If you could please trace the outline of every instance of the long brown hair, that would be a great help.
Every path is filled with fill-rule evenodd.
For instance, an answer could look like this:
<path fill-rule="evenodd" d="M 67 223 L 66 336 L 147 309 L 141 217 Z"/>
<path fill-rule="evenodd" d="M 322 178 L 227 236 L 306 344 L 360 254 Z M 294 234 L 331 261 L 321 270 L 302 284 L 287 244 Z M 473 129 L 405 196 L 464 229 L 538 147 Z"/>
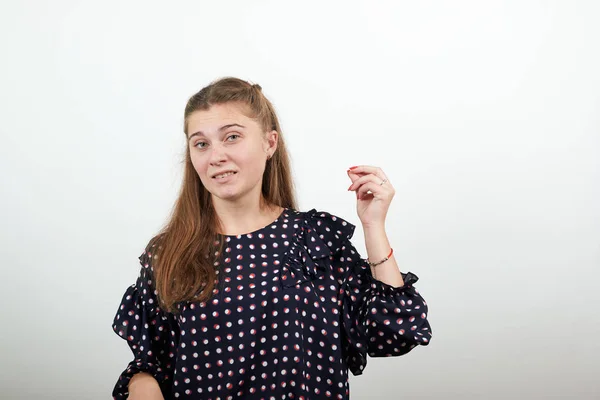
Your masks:
<path fill-rule="evenodd" d="M 187 138 L 189 116 L 196 111 L 207 111 L 214 105 L 232 102 L 241 105 L 240 109 L 246 116 L 255 120 L 262 127 L 264 134 L 274 129 L 279 133 L 277 150 L 267 162 L 262 181 L 262 195 L 261 204 L 297 209 L 294 186 L 291 176 L 290 160 L 277 115 L 272 104 L 264 95 L 260 86 L 234 77 L 226 77 L 214 81 L 195 94 L 188 100 L 184 114 L 185 153 L 183 182 L 177 199 L 167 221 L 158 234 L 151 239 L 145 252 L 150 257 L 154 273 L 155 284 L 161 308 L 172 313 L 177 313 L 177 303 L 189 301 L 206 301 L 210 299 L 215 289 L 217 276 L 215 266 L 218 256 L 222 253 L 224 241 L 218 232 L 221 227 L 212 203 L 211 193 L 206 190 L 192 164 Z"/>

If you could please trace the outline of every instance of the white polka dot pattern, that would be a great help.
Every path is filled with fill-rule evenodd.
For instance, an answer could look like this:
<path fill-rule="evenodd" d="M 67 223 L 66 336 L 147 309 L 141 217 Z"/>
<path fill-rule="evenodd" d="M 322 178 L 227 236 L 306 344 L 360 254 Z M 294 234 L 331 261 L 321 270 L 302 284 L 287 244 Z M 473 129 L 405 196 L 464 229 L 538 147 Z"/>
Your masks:
<path fill-rule="evenodd" d="M 274 222 L 252 233 L 224 237 L 226 244 L 224 253 L 215 264 L 221 284 L 208 302 L 188 302 L 179 306 L 180 313 L 175 316 L 159 308 L 152 280 L 152 249 L 147 247 L 140 257 L 141 272 L 136 284 L 127 289 L 113 324 L 114 331 L 127 341 L 135 358 L 120 376 L 113 392 L 114 399 L 125 399 L 128 395 L 127 386 L 134 373 L 145 371 L 157 378 L 166 399 L 177 398 L 202 399 L 349 399 L 348 371 L 360 375 L 366 366 L 367 356 L 376 357 L 400 356 L 420 345 L 427 345 L 432 337 L 427 317 L 427 305 L 413 285 L 418 279 L 413 273 L 403 273 L 404 286 L 395 288 L 373 278 L 366 260 L 360 257 L 350 240 L 356 227 L 339 217 L 313 209 L 305 213 L 286 208 Z"/>

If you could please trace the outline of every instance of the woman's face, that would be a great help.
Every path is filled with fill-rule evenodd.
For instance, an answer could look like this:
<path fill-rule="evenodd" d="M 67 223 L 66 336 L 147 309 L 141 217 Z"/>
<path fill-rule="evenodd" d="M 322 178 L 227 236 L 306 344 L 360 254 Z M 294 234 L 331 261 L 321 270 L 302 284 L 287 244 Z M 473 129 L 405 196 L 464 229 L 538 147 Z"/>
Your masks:
<path fill-rule="evenodd" d="M 277 145 L 277 131 L 272 131 L 265 135 L 258 123 L 242 114 L 239 104 L 232 103 L 213 105 L 208 111 L 197 111 L 188 116 L 188 143 L 192 163 L 205 188 L 212 194 L 214 200 L 220 199 L 224 201 L 235 202 L 245 201 L 255 195 L 260 196 L 262 185 L 262 180 L 268 155 L 273 155 Z M 231 170 L 235 173 L 227 176 L 214 176 Z"/>

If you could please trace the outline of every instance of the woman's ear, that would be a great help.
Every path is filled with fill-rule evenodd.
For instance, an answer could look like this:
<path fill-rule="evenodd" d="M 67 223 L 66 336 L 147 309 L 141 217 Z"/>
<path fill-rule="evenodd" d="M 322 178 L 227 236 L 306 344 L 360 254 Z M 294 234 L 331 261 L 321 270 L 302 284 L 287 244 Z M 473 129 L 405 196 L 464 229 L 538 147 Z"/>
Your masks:
<path fill-rule="evenodd" d="M 278 132 L 275 130 L 273 130 L 269 132 L 268 131 L 266 139 L 267 143 L 267 148 L 264 150 L 271 154 L 271 156 L 273 155 L 276 150 L 278 141 Z"/>

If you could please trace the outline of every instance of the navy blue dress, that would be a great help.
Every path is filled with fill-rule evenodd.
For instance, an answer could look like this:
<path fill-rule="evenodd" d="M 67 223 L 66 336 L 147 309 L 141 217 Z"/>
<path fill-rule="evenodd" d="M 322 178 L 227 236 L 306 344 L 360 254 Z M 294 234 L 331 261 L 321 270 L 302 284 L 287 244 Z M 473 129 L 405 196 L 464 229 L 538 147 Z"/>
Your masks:
<path fill-rule="evenodd" d="M 349 399 L 348 369 L 355 375 L 361 375 L 367 363 L 367 355 L 374 357 L 401 356 L 417 346 L 429 344 L 432 333 L 427 317 L 427 304 L 413 285 L 419 279 L 412 273 L 402 273 L 405 285 L 395 288 L 373 278 L 370 267 L 350 242 L 355 226 L 334 215 L 313 209 L 307 212 L 286 208 L 274 222 L 251 233 L 234 236 L 220 236 L 227 244 L 216 265 L 221 285 L 216 287 L 210 301 L 179 303 L 179 314 L 168 313 L 159 308 L 153 283 L 152 248 L 147 247 L 140 257 L 141 271 L 136 283 L 127 289 L 113 323 L 113 330 L 128 343 L 135 357 L 114 385 L 114 399 L 127 399 L 129 381 L 135 373 L 142 371 L 152 374 L 160 384 L 165 399 L 185 398 L 190 399 Z"/>

